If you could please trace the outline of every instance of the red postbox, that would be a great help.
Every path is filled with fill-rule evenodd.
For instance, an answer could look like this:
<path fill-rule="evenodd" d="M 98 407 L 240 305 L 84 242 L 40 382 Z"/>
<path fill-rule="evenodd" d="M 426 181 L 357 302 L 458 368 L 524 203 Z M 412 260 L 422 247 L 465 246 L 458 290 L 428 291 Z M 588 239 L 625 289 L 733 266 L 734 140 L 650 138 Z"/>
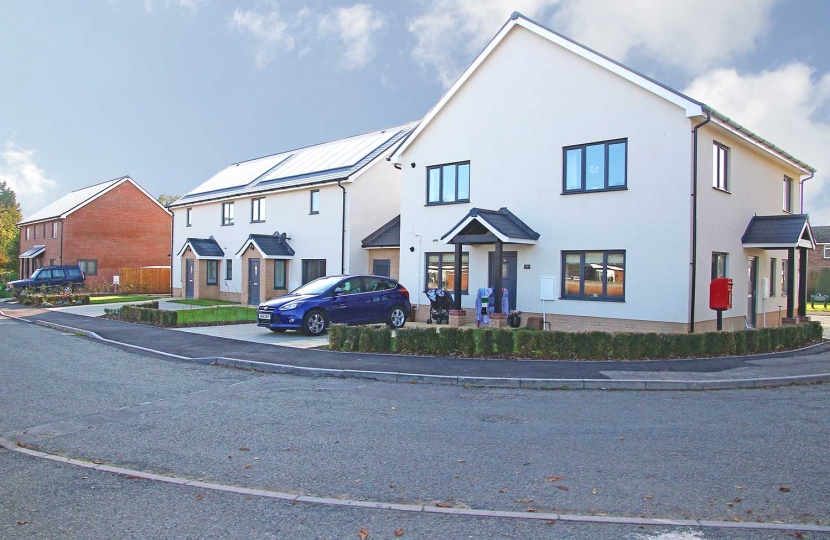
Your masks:
<path fill-rule="evenodd" d="M 732 308 L 732 293 L 733 283 L 731 278 L 716 278 L 711 281 L 710 286 L 710 309 L 717 310 L 727 310 Z"/>

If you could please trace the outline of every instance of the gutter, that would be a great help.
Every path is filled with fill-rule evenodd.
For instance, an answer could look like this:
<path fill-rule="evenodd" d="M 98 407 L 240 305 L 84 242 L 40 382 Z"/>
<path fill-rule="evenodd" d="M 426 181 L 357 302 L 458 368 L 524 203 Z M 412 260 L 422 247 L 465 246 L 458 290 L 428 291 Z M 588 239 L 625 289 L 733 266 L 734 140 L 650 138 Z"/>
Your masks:
<path fill-rule="evenodd" d="M 169 210 L 171 215 L 171 229 L 170 252 L 170 292 L 171 298 L 173 295 L 173 267 L 175 258 L 174 255 L 174 231 L 175 221 L 174 212 Z M 216 271 L 219 273 L 219 270 Z"/>
<path fill-rule="evenodd" d="M 341 230 L 341 274 L 346 274 L 345 269 L 345 246 L 346 224 L 346 189 L 341 183 L 342 179 L 337 181 L 337 185 L 342 191 L 342 207 Z"/>
<path fill-rule="evenodd" d="M 690 299 L 689 333 L 694 333 L 696 298 L 696 280 L 697 258 L 697 211 L 698 207 L 697 200 L 698 170 L 698 129 L 710 122 L 712 117 L 712 109 L 704 106 L 703 110 L 706 114 L 706 120 L 696 125 L 693 130 L 693 161 L 692 184 L 692 245 L 691 276 Z"/>

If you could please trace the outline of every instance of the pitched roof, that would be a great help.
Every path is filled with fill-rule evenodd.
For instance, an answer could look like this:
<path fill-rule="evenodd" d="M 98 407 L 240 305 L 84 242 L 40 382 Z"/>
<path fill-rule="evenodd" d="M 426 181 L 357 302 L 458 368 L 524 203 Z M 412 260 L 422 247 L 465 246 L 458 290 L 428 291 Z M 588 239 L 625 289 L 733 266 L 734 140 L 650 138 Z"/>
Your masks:
<path fill-rule="evenodd" d="M 111 180 L 73 191 L 27 217 L 16 225 L 19 226 L 53 219 L 64 218 L 112 189 L 125 182 L 131 183 L 162 208 L 166 210 L 159 202 L 142 188 L 130 176 L 123 176 Z"/>
<path fill-rule="evenodd" d="M 708 113 L 714 118 L 715 122 L 739 136 L 749 140 L 776 156 L 807 172 L 815 172 L 815 169 L 711 107 L 588 47 L 515 11 L 508 20 L 474 61 L 428 113 L 412 133 L 395 151 L 391 159 L 400 164 L 400 156 L 452 98 L 514 27 L 520 26 L 612 72 L 684 109 L 687 117 L 703 116 Z"/>
<path fill-rule="evenodd" d="M 170 207 L 180 207 L 195 203 L 262 193 L 293 187 L 349 179 L 354 177 L 411 133 L 417 123 L 409 123 L 403 125 L 272 155 L 232 164 L 173 203 Z"/>
<path fill-rule="evenodd" d="M 400 214 L 362 240 L 362 248 L 396 247 L 400 247 Z"/>
<path fill-rule="evenodd" d="M 45 251 L 45 245 L 35 245 L 19 255 L 19 258 L 32 258 L 36 257 L 41 254 Z"/>
<path fill-rule="evenodd" d="M 477 234 L 482 231 L 482 227 L 494 235 L 493 240 L 497 239 L 507 243 L 535 243 L 541 235 L 504 207 L 497 211 L 477 208 L 472 208 L 464 218 L 441 238 L 441 240 L 447 239 L 450 244 L 455 236 L 467 234 Z"/>
<path fill-rule="evenodd" d="M 240 250 L 236 254 L 238 258 L 249 245 L 253 244 L 266 258 L 290 258 L 294 256 L 295 252 L 283 236 L 277 232 L 273 235 L 250 234 Z"/>
<path fill-rule="evenodd" d="M 192 238 L 188 238 L 182 247 L 178 255 L 181 256 L 189 245 L 197 258 L 204 258 L 219 259 L 224 258 L 224 251 L 219 245 L 212 235 L 209 239 Z"/>
<path fill-rule="evenodd" d="M 830 226 L 813 226 L 812 230 L 816 244 L 830 244 Z"/>
<path fill-rule="evenodd" d="M 814 248 L 813 238 L 807 215 L 801 214 L 789 214 L 787 215 L 761 216 L 753 216 L 742 238 L 743 247 L 751 247 L 773 249 L 796 247 L 805 247 Z"/>

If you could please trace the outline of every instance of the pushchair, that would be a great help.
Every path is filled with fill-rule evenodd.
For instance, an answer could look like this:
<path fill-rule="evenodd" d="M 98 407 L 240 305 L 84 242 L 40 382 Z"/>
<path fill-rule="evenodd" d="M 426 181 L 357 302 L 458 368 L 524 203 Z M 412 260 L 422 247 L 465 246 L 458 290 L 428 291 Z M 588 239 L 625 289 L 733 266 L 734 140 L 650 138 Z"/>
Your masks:
<path fill-rule="evenodd" d="M 425 292 L 430 302 L 430 315 L 426 323 L 431 325 L 434 320 L 438 324 L 449 324 L 449 310 L 453 308 L 453 298 L 449 291 L 441 289 L 431 289 Z"/>

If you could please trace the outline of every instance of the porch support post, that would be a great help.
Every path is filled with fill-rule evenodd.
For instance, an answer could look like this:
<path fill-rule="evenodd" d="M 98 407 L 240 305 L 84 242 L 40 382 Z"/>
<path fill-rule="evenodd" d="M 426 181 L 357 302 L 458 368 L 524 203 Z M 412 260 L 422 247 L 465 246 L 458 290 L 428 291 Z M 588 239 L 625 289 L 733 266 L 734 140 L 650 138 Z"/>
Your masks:
<path fill-rule="evenodd" d="M 495 244 L 494 278 L 495 298 L 495 313 L 502 313 L 502 302 L 503 262 L 503 243 L 498 239 Z"/>
<path fill-rule="evenodd" d="M 787 294 L 787 317 L 791 319 L 794 317 L 794 300 L 795 278 L 795 248 L 789 248 L 788 251 L 787 278 L 788 289 Z"/>
<path fill-rule="evenodd" d="M 807 256 L 807 248 L 799 248 L 799 266 L 798 289 L 798 317 L 806 317 L 807 291 L 807 271 L 808 267 Z"/>
<path fill-rule="evenodd" d="M 454 274 L 454 283 L 453 292 L 454 310 L 461 310 L 462 278 L 462 254 L 463 244 L 457 242 L 455 245 Z"/>

